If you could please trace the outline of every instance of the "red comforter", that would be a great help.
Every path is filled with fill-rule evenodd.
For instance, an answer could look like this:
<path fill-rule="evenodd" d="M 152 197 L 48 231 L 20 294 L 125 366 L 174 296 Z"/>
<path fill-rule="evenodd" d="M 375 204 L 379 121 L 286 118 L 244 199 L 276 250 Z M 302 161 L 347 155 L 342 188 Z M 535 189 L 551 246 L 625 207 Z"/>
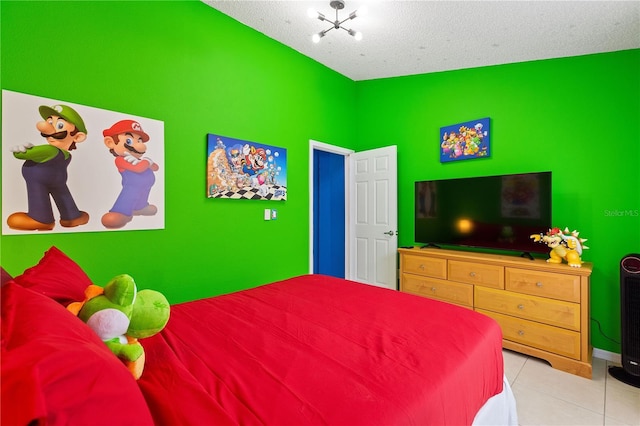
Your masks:
<path fill-rule="evenodd" d="M 444 424 L 456 425 L 471 424 L 479 408 L 492 396 L 502 391 L 503 367 L 500 328 L 492 319 L 469 310 L 429 299 L 325 276 L 308 275 L 222 296 L 172 306 L 170 321 L 162 333 L 143 341 L 147 359 L 144 373 L 139 383 L 156 423 L 170 425 L 209 425 L 232 424 L 302 425 L 315 424 L 349 425 Z"/>

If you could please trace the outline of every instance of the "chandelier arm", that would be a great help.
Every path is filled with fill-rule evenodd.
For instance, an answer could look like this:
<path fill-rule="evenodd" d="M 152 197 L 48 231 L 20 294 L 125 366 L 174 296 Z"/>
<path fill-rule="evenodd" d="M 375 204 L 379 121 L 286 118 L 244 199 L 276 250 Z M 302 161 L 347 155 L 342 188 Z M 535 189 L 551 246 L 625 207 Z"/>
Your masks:
<path fill-rule="evenodd" d="M 315 34 L 313 37 L 318 37 L 317 40 L 314 40 L 315 43 L 318 43 L 320 39 L 324 37 L 329 32 L 335 28 L 335 27 L 332 26 Z"/>
<path fill-rule="evenodd" d="M 338 26 L 340 26 L 347 21 L 351 20 L 352 19 L 354 18 L 348 17 L 343 20 L 339 22 L 337 21 L 335 22 L 338 22 Z"/>

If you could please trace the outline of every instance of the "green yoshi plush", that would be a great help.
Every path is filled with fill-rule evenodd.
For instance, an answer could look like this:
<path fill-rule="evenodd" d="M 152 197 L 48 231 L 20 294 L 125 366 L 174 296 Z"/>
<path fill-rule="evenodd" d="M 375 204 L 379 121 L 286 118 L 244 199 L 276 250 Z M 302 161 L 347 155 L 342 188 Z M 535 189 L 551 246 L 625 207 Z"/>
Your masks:
<path fill-rule="evenodd" d="M 144 369 L 145 357 L 143 346 L 137 340 L 149 337 L 161 331 L 167 323 L 170 315 L 170 306 L 165 296 L 156 291 L 148 289 L 137 291 L 134 279 L 126 273 L 115 277 L 103 287 L 92 285 L 85 290 L 86 299 L 82 302 L 74 302 L 66 308 L 76 315 L 96 332 L 114 354 L 123 361 L 136 380 L 140 378 Z"/>

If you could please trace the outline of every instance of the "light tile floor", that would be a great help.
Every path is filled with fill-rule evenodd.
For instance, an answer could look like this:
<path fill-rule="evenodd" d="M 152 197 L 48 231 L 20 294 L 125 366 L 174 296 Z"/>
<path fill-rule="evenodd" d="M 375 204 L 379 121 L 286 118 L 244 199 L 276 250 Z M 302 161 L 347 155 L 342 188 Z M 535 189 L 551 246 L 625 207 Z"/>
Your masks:
<path fill-rule="evenodd" d="M 507 350 L 503 350 L 505 366 L 505 374 L 513 390 L 516 400 L 519 425 L 523 426 L 540 425 L 574 425 L 578 426 L 595 425 L 615 426 L 620 425 L 640 426 L 640 389 L 622 383 L 608 374 L 608 367 L 613 364 L 603 359 L 593 358 L 593 379 L 589 380 L 578 376 L 554 369 L 545 361 Z"/>

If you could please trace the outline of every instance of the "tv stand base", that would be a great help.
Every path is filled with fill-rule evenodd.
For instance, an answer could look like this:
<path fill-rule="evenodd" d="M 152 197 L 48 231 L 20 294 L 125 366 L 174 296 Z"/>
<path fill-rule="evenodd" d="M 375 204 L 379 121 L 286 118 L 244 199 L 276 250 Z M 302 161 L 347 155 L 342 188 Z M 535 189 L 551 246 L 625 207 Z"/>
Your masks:
<path fill-rule="evenodd" d="M 533 256 L 532 256 L 530 252 L 524 252 L 520 254 L 520 257 L 527 258 L 532 261 L 535 260 Z"/>
<path fill-rule="evenodd" d="M 436 248 L 440 249 L 441 247 L 436 244 L 432 243 L 428 243 L 420 247 L 420 249 L 431 248 Z"/>

